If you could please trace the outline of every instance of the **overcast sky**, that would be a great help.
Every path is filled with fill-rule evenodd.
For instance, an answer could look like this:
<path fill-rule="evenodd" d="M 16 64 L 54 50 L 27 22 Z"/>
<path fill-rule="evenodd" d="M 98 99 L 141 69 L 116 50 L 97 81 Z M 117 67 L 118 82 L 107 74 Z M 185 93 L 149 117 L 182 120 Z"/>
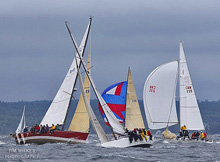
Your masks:
<path fill-rule="evenodd" d="M 0 101 L 19 101 L 48 100 L 52 100 L 56 93 L 73 59 L 73 46 L 64 23 L 67 20 L 71 25 L 71 29 L 76 40 L 79 44 L 87 26 L 90 15 L 94 16 L 92 24 L 92 76 L 100 92 L 110 85 L 117 82 L 127 80 L 128 67 L 130 66 L 138 98 L 142 100 L 143 87 L 146 79 L 150 72 L 160 65 L 167 62 L 178 59 L 179 51 L 179 41 L 183 39 L 185 52 L 195 91 L 199 100 L 220 100 L 220 25 L 220 1 L 191 1 L 175 0 L 177 1 L 165 0 L 158 1 L 152 0 L 135 1 L 125 0 L 118 1 L 112 0 L 106 1 L 102 0 L 84 1 L 36 0 L 38 1 L 22 0 L 12 0 L 8 1 L 0 1 L 0 97 Z"/>

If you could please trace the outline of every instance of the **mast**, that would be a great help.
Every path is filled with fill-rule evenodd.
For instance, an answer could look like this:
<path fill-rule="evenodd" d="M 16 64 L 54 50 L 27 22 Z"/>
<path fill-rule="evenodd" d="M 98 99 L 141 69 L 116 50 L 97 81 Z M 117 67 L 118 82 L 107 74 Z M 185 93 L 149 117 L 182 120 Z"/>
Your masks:
<path fill-rule="evenodd" d="M 80 59 L 82 62 L 83 67 L 90 81 L 92 87 L 99 102 L 102 107 L 103 111 L 105 112 L 106 118 L 107 118 L 110 125 L 114 133 L 120 134 L 124 135 L 125 131 L 123 127 L 120 123 L 118 119 L 115 117 L 113 113 L 105 102 L 104 100 L 98 91 L 91 76 L 88 71 L 86 67 L 84 59 L 83 59 L 78 50 L 77 45 L 67 24 L 66 25 L 66 26 L 68 30 L 74 46 Z M 90 19 L 92 19 L 91 16 Z"/>
<path fill-rule="evenodd" d="M 69 131 L 84 132 L 89 132 L 89 118 L 85 103 L 84 101 L 82 91 L 79 99 L 78 104 L 73 117 L 70 125 L 68 129 Z M 83 86 L 88 100 L 90 104 L 90 84 L 87 76 L 85 74 L 84 84 Z M 89 69 L 90 74 L 91 72 L 90 67 L 91 69 L 91 62 L 90 57 L 91 51 L 90 53 L 91 44 L 89 44 L 89 49 L 87 65 L 87 69 Z"/>
<path fill-rule="evenodd" d="M 79 47 L 79 51 L 81 51 L 81 55 L 84 56 L 84 54 L 88 38 L 91 26 L 92 20 L 93 19 L 90 19 L 89 23 L 83 38 Z M 63 131 L 67 117 L 71 103 L 73 94 L 74 92 L 74 88 L 76 84 L 76 81 L 78 76 L 77 74 L 75 81 L 73 85 L 72 93 L 71 94 L 71 98 L 68 105 L 68 109 L 65 117 L 64 122 L 62 129 Z M 79 63 L 79 68 L 81 65 L 81 60 Z M 64 23 L 67 24 L 67 22 Z M 77 60 L 76 63 L 78 63 Z"/>
<path fill-rule="evenodd" d="M 101 144 L 109 141 L 108 140 L 108 139 L 105 133 L 96 117 L 92 109 L 90 104 L 89 103 L 86 93 L 84 89 L 81 76 L 78 64 L 76 63 L 77 65 L 77 69 L 79 76 L 80 87 L 81 87 L 82 94 L 86 108 L 90 118 L 90 120 L 95 131 Z M 76 60 L 75 58 L 76 62 L 77 62 L 77 58 Z M 76 54 L 75 57 L 76 58 Z"/>
<path fill-rule="evenodd" d="M 63 126 L 64 129 L 64 124 L 66 120 L 68 109 L 69 111 L 70 104 L 72 97 L 73 92 L 76 81 L 77 76 L 76 63 L 74 59 L 73 60 L 73 61 L 56 95 L 53 100 L 44 117 L 41 122 L 42 125 L 46 125 L 47 123 L 50 127 L 53 124 L 59 124 Z M 86 42 L 88 37 L 88 33 L 91 25 L 91 20 L 88 25 L 85 33 L 79 48 L 80 52 L 80 54 L 84 55 L 85 45 Z M 80 59 L 77 60 L 79 60 L 78 63 L 80 63 Z"/>

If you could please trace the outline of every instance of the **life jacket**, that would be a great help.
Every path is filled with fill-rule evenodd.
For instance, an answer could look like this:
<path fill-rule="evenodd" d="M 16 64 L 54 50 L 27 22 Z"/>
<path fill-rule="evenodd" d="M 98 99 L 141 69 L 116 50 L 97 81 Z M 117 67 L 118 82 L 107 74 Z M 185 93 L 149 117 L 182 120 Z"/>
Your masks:
<path fill-rule="evenodd" d="M 51 129 L 52 130 L 56 129 L 56 127 L 54 126 L 52 126 Z"/>
<path fill-rule="evenodd" d="M 201 133 L 200 136 L 203 140 L 204 137 L 204 133 Z"/>
<path fill-rule="evenodd" d="M 207 135 L 204 131 L 203 135 L 204 133 L 204 138 L 207 138 Z"/>
<path fill-rule="evenodd" d="M 186 126 L 182 126 L 181 129 L 182 130 L 186 130 Z"/>

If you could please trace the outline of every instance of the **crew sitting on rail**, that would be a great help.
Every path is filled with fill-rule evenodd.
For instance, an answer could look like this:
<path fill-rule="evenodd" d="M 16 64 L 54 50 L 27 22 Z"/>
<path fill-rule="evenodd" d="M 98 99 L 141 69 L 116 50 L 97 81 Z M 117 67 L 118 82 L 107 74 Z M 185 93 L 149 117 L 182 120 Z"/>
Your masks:
<path fill-rule="evenodd" d="M 186 128 L 187 129 L 186 125 L 185 125 L 181 127 L 181 129 L 183 133 L 184 135 L 185 133 Z"/>
<path fill-rule="evenodd" d="M 54 124 L 52 124 L 52 127 L 50 129 L 50 133 L 51 135 L 52 131 L 53 133 L 56 128 Z"/>
<path fill-rule="evenodd" d="M 207 134 L 205 132 L 201 131 L 200 136 L 201 140 L 207 140 Z"/>
<path fill-rule="evenodd" d="M 47 125 L 49 124 L 46 124 L 45 130 L 46 134 L 50 129 L 51 128 Z"/>
<path fill-rule="evenodd" d="M 58 123 L 55 127 L 55 130 L 61 130 L 59 129 L 59 125 Z"/>
<path fill-rule="evenodd" d="M 197 139 L 196 134 L 196 132 L 193 132 L 191 136 L 191 139 Z"/>
<path fill-rule="evenodd" d="M 144 137 L 145 141 L 147 141 L 146 133 L 147 135 L 147 133 L 145 128 L 142 128 L 142 133 L 141 134 L 142 140 Z"/>
<path fill-rule="evenodd" d="M 187 138 L 190 139 L 189 132 L 188 130 L 185 130 L 183 134 L 184 138 L 185 141 L 185 137 L 189 137 Z"/>
<path fill-rule="evenodd" d="M 147 134 L 150 138 L 151 141 L 152 139 L 152 135 L 150 129 L 148 129 Z"/>
<path fill-rule="evenodd" d="M 181 130 L 179 132 L 179 136 L 177 136 L 177 141 L 178 139 L 183 137 L 183 134 Z"/>
<path fill-rule="evenodd" d="M 23 129 L 24 134 L 26 132 L 28 132 L 28 126 L 25 126 L 24 131 Z"/>

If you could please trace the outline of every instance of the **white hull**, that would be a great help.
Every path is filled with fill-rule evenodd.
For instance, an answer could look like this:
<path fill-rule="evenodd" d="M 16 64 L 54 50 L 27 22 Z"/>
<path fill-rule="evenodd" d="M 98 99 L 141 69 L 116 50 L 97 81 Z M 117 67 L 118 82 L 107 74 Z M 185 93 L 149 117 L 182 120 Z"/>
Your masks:
<path fill-rule="evenodd" d="M 116 140 L 111 141 L 104 143 L 102 143 L 101 146 L 108 148 L 114 147 L 119 148 L 135 147 L 148 147 L 152 146 L 153 142 L 153 140 L 149 140 L 146 142 L 145 140 L 141 141 L 138 140 L 137 142 L 132 142 L 131 144 L 128 137 L 125 138 L 123 138 Z"/>

